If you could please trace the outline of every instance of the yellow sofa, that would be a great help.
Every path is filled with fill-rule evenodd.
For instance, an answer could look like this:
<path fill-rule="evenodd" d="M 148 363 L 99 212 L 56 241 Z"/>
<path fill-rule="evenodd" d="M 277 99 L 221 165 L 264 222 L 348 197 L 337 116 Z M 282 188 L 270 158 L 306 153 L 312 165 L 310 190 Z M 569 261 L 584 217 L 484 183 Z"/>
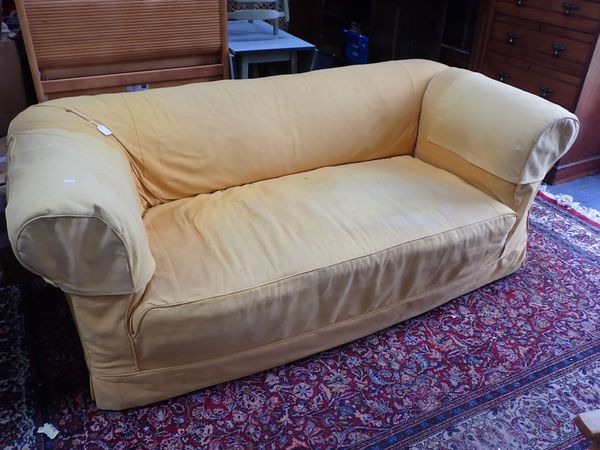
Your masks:
<path fill-rule="evenodd" d="M 126 94 L 112 94 L 61 99 L 30 107 L 13 121 L 9 130 L 8 207 L 6 212 L 12 246 L 21 263 L 67 293 L 89 367 L 93 395 L 100 409 L 120 409 L 149 403 L 273 367 L 356 339 L 421 313 L 508 274 L 523 265 L 526 249 L 528 211 L 544 174 L 574 141 L 578 130 L 577 118 L 559 106 L 481 75 L 423 60 L 407 60 L 254 80 L 212 82 Z"/>

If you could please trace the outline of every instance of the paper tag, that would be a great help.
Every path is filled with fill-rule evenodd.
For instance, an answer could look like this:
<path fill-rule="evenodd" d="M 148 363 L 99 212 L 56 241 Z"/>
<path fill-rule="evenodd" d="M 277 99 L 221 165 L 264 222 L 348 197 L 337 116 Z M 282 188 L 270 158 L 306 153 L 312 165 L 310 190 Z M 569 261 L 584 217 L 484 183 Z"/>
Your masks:
<path fill-rule="evenodd" d="M 53 439 L 57 436 L 59 432 L 52 424 L 46 423 L 43 426 L 38 428 L 37 433 L 42 433 L 44 434 L 51 439 Z"/>
<path fill-rule="evenodd" d="M 108 136 L 112 135 L 113 134 L 112 131 L 105 126 L 101 124 L 98 124 L 97 126 L 97 130 L 101 132 L 103 135 Z"/>
<path fill-rule="evenodd" d="M 141 83 L 143 84 L 130 85 L 126 86 L 126 91 L 129 92 L 138 92 L 146 90 L 150 88 L 150 85 L 147 83 Z"/>

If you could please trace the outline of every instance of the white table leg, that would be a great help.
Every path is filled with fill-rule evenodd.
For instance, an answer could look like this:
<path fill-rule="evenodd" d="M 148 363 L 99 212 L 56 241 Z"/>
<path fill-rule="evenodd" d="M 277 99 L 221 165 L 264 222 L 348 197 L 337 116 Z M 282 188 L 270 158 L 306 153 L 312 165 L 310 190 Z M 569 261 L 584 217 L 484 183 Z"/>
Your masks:
<path fill-rule="evenodd" d="M 291 73 L 297 73 L 298 71 L 298 52 L 294 50 L 294 51 L 291 52 L 290 57 L 291 69 Z"/>
<path fill-rule="evenodd" d="M 243 79 L 248 79 L 249 77 L 249 65 L 248 58 L 242 55 L 240 55 L 240 60 L 239 64 L 240 68 L 240 78 Z"/>

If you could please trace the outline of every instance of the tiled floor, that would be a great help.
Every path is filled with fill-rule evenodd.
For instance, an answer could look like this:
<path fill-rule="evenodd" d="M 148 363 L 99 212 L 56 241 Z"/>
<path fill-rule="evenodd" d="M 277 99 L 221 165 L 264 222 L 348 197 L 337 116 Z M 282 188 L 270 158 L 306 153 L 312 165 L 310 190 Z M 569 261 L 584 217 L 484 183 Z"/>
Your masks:
<path fill-rule="evenodd" d="M 560 194 L 564 194 L 572 196 L 575 202 L 579 202 L 583 206 L 590 208 L 595 209 L 600 211 L 600 173 L 554 186 L 547 185 L 547 191 L 555 195 Z"/>

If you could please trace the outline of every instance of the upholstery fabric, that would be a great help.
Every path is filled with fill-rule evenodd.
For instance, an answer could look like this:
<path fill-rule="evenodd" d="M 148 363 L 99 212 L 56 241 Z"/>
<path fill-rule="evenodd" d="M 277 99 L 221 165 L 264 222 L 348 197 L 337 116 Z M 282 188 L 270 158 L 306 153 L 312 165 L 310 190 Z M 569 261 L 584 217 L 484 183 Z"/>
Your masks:
<path fill-rule="evenodd" d="M 203 195 L 153 208 L 145 217 L 151 248 L 157 262 L 157 274 L 149 284 L 142 301 L 133 311 L 131 327 L 140 370 L 183 364 L 188 361 L 221 356 L 238 351 L 269 344 L 345 321 L 418 295 L 464 277 L 497 260 L 517 216 L 513 211 L 454 176 L 408 156 L 325 168 Z M 256 326 L 265 321 L 269 326 Z"/>
<path fill-rule="evenodd" d="M 527 215 L 542 178 L 552 166 L 572 145 L 578 133 L 579 122 L 575 116 L 557 105 L 525 92 L 475 73 L 460 69 L 453 68 L 436 74 L 430 82 L 423 99 L 415 156 L 432 165 L 450 171 L 517 212 L 518 218 L 505 248 L 505 254 L 526 246 L 527 232 Z"/>
<path fill-rule="evenodd" d="M 106 145 L 102 139 L 75 132 L 66 132 L 55 128 L 38 130 L 11 135 L 8 156 L 10 169 L 9 196 L 10 200 L 7 209 L 7 225 L 14 251 L 21 263 L 30 270 L 42 276 L 68 293 L 86 295 L 125 294 L 136 292 L 144 287 L 154 272 L 154 263 L 140 214 L 139 201 L 127 159 L 121 151 Z"/>
<path fill-rule="evenodd" d="M 445 93 L 431 99 L 427 97 L 424 114 L 431 114 L 431 121 L 426 138 L 432 143 L 448 149 L 499 178 L 514 184 L 525 184 L 542 181 L 547 172 L 547 168 L 555 163 L 564 148 L 571 146 L 577 134 L 579 122 L 573 114 L 557 114 L 557 109 L 553 103 L 539 101 L 539 97 L 521 90 L 514 90 L 509 85 L 498 83 L 480 74 L 458 69 L 451 69 L 446 76 L 437 77 L 432 80 L 433 90 L 438 82 L 445 86 Z M 511 130 L 503 140 L 498 139 L 498 134 Z M 455 107 L 461 104 L 460 115 Z M 465 122 L 471 124 L 469 128 L 462 126 Z M 483 108 L 488 112 L 481 115 Z M 512 157 L 506 158 L 508 152 Z M 531 133 L 532 128 L 537 133 Z"/>
<path fill-rule="evenodd" d="M 278 365 L 352 340 L 421 313 L 514 271 L 525 262 L 527 215 L 544 172 L 569 148 L 577 133 L 578 119 L 562 108 L 480 76 L 429 61 L 409 60 L 255 80 L 224 81 L 139 92 L 61 99 L 30 108 L 12 122 L 9 132 L 8 204 L 9 238 L 22 263 L 67 292 L 90 372 L 92 390 L 100 408 L 119 409 L 146 404 Z M 519 122 L 505 116 L 515 113 Z"/>
<path fill-rule="evenodd" d="M 412 153 L 415 144 L 422 97 L 431 76 L 446 67 L 428 60 L 375 64 L 376 70 L 363 66 L 352 66 L 336 70 L 316 71 L 289 77 L 284 76 L 250 80 L 239 83 L 231 80 L 144 91 L 140 93 L 108 95 L 54 100 L 46 104 L 74 109 L 107 126 L 123 144 L 138 177 L 140 193 L 149 206 L 253 182 L 331 165 L 362 161 Z M 128 118 L 122 112 L 115 116 L 115 111 L 128 111 Z"/>

